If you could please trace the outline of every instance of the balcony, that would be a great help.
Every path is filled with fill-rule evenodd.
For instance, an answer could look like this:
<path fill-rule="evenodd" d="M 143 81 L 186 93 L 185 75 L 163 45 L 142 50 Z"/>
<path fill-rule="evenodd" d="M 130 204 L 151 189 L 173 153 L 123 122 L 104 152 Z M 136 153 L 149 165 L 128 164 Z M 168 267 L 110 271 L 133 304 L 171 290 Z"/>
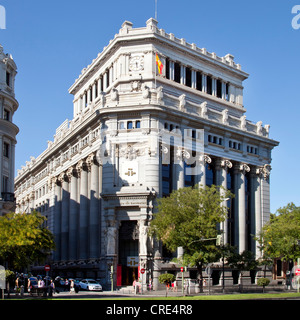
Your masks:
<path fill-rule="evenodd" d="M 1 195 L 2 201 L 7 202 L 15 202 L 16 200 L 15 195 L 14 197 L 14 193 L 4 192 L 2 192 Z"/>

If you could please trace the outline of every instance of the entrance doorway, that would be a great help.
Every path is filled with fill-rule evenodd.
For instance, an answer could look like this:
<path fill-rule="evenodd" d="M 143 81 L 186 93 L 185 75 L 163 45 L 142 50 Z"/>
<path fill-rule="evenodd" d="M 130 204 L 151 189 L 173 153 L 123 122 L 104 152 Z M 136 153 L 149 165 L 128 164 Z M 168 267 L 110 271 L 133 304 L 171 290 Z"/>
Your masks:
<path fill-rule="evenodd" d="M 137 221 L 122 221 L 121 226 L 119 230 L 119 253 L 118 253 L 120 269 L 122 279 L 120 281 L 122 285 L 132 285 L 133 281 L 138 279 L 138 268 L 139 246 L 139 234 L 138 230 Z"/>

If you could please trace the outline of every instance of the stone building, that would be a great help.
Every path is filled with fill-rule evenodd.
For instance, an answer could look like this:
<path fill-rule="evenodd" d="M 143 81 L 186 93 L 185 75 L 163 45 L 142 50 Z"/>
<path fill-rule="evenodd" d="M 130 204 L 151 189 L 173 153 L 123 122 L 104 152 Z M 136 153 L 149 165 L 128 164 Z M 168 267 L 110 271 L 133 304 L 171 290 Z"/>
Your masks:
<path fill-rule="evenodd" d="M 19 105 L 15 97 L 15 77 L 17 73 L 17 67 L 11 55 L 9 54 L 5 54 L 1 45 L 0 46 L 0 216 L 14 210 L 15 206 L 14 187 L 15 156 L 16 136 L 20 130 L 13 122 L 13 116 Z"/>
<path fill-rule="evenodd" d="M 229 214 L 222 227 L 225 243 L 237 245 L 240 252 L 248 248 L 260 256 L 256 244 L 251 235 L 258 233 L 270 214 L 270 191 L 271 151 L 279 143 L 269 138 L 270 126 L 251 122 L 246 117 L 246 110 L 243 104 L 243 82 L 249 77 L 230 53 L 222 58 L 158 28 L 156 19 L 150 18 L 144 28 L 134 28 L 131 22 L 125 21 L 119 31 L 98 56 L 81 73 L 69 90 L 74 99 L 72 120 L 66 120 L 56 131 L 53 141 L 49 141 L 47 149 L 37 158 L 32 158 L 19 172 L 15 181 L 18 211 L 38 210 L 48 218 L 48 226 L 55 236 L 56 250 L 53 254 L 52 271 L 63 276 L 100 278 L 103 285 L 109 286 L 111 266 L 114 271 L 114 282 L 118 285 L 130 284 L 138 276 L 138 267 L 147 269 L 143 282 L 152 277 L 155 289 L 158 284 L 158 275 L 169 268 L 168 257 L 160 243 L 147 237 L 147 229 L 155 211 L 155 201 L 157 197 L 167 196 L 172 190 L 197 184 L 206 185 L 217 184 L 230 189 L 236 196 L 232 201 L 228 201 Z"/>

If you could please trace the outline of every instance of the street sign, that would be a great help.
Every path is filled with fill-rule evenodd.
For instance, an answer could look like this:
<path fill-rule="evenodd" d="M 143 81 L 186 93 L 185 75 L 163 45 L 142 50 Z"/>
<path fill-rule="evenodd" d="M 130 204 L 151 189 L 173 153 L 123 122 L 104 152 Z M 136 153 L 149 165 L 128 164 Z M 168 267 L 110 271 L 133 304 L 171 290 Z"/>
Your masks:
<path fill-rule="evenodd" d="M 207 268 L 206 266 L 205 273 L 209 276 L 211 276 L 212 272 L 212 269 L 208 266 Z"/>
<path fill-rule="evenodd" d="M 127 259 L 127 267 L 138 267 L 139 261 L 139 257 L 137 256 L 128 256 Z"/>
<path fill-rule="evenodd" d="M 184 268 L 182 266 L 181 268 L 181 272 L 184 272 Z"/>
<path fill-rule="evenodd" d="M 51 269 L 49 265 L 45 265 L 44 268 L 45 271 L 47 272 L 51 271 L 49 270 Z"/>
<path fill-rule="evenodd" d="M 141 274 L 144 274 L 145 273 L 145 269 L 143 267 L 140 271 Z"/>
<path fill-rule="evenodd" d="M 300 268 L 296 268 L 298 269 L 295 269 L 295 274 L 296 276 L 300 276 Z"/>

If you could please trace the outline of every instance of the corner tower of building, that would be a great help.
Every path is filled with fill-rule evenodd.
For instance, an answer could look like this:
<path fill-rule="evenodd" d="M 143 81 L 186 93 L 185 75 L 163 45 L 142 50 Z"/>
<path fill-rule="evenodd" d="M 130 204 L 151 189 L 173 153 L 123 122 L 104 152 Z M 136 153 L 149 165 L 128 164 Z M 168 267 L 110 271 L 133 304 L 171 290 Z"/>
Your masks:
<path fill-rule="evenodd" d="M 1 45 L 0 46 L 0 216 L 14 210 L 15 205 L 14 188 L 15 155 L 16 136 L 19 131 L 18 127 L 13 123 L 13 118 L 14 114 L 18 108 L 18 103 L 15 97 L 15 79 L 17 72 L 17 67 L 11 55 L 9 54 L 5 54 Z"/>

